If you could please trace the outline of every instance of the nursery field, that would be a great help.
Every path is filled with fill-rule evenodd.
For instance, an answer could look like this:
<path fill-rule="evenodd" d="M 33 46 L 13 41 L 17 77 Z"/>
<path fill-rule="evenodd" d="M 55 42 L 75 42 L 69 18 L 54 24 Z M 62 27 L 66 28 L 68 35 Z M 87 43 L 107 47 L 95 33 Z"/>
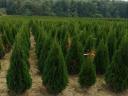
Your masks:
<path fill-rule="evenodd" d="M 53 17 L 33 17 L 7 16 L 1 16 L 0 19 L 0 96 L 128 96 L 128 19 L 113 19 L 79 18 Z"/>

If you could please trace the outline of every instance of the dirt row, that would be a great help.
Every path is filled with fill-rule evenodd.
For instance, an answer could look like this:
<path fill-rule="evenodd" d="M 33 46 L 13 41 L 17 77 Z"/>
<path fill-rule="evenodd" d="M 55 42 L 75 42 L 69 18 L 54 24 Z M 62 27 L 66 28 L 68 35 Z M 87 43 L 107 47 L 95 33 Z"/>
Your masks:
<path fill-rule="evenodd" d="M 11 53 L 11 51 L 9 54 L 8 52 L 2 60 L 0 60 L 1 64 L 0 77 L 0 96 L 8 96 L 8 92 L 6 82 L 6 77 L 7 71 L 9 67 L 10 62 L 9 61 Z"/>

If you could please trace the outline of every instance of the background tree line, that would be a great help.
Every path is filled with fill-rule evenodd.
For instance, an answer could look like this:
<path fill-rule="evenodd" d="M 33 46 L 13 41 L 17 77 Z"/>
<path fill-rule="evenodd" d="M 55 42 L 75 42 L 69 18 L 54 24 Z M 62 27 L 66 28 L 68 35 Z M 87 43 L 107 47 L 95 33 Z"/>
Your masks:
<path fill-rule="evenodd" d="M 128 2 L 113 0 L 76 0 L 78 1 L 74 0 L 0 0 L 0 12 L 6 13 L 10 15 L 31 15 L 48 16 L 68 16 L 75 17 L 73 16 L 86 17 L 120 17 L 127 18 L 128 16 Z"/>

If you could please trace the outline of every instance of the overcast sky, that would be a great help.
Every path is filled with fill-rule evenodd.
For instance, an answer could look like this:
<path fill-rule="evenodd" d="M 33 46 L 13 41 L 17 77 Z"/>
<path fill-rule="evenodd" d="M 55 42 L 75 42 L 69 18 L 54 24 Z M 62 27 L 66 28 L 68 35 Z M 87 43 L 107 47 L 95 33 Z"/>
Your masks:
<path fill-rule="evenodd" d="M 120 0 L 123 1 L 128 1 L 128 0 Z M 118 1 L 119 0 L 117 0 L 117 1 Z"/>

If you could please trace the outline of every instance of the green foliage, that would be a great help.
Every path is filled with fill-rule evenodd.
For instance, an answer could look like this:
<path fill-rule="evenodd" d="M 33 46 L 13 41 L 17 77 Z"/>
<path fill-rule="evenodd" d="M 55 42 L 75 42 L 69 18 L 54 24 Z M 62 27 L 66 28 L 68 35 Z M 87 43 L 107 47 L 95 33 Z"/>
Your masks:
<path fill-rule="evenodd" d="M 127 51 L 128 47 L 128 36 L 125 36 L 123 39 L 119 48 L 114 55 L 112 62 L 112 64 L 108 67 L 105 78 L 106 82 L 111 89 L 116 92 L 120 92 L 126 90 L 128 87 L 128 74 L 127 76 L 128 70 L 128 61 L 127 57 L 128 59 L 128 53 L 127 55 L 128 49 Z"/>
<path fill-rule="evenodd" d="M 45 37 L 43 33 L 41 32 L 37 32 L 39 33 L 36 41 L 37 45 L 36 43 L 36 50 L 37 56 L 39 59 L 41 51 L 41 50 L 44 46 L 44 43 L 43 45 L 45 38 L 43 37 Z"/>
<path fill-rule="evenodd" d="M 3 43 L 1 37 L 0 40 L 0 58 L 1 60 L 4 56 L 5 54 Z"/>
<path fill-rule="evenodd" d="M 42 41 L 43 45 L 43 46 L 40 51 L 41 51 L 40 54 L 40 55 L 38 59 L 38 66 L 41 73 L 42 73 L 45 65 L 45 62 L 48 56 L 49 50 L 50 52 L 51 44 L 50 46 L 51 41 L 49 37 L 47 35 L 44 39 L 43 43 Z"/>
<path fill-rule="evenodd" d="M 27 63 L 27 62 L 21 59 L 25 57 L 23 57 L 23 52 L 20 52 L 22 51 L 17 49 L 19 48 L 15 49 L 14 50 L 12 54 L 11 61 L 11 63 L 10 68 L 9 68 L 7 76 L 7 82 L 8 88 L 18 94 L 21 93 L 22 93 L 31 87 L 31 81 L 32 83 L 29 73 Z"/>
<path fill-rule="evenodd" d="M 95 61 L 96 69 L 97 73 L 98 73 L 102 74 L 106 72 L 106 68 L 108 67 L 109 63 L 109 57 L 108 48 L 106 44 L 105 45 L 104 40 L 101 40 L 98 46 L 96 53 Z"/>
<path fill-rule="evenodd" d="M 20 31 L 20 33 L 18 33 L 15 44 L 14 45 L 14 46 L 11 57 L 10 62 L 11 63 L 8 71 L 6 79 L 7 79 L 7 85 L 9 89 L 10 90 L 16 93 L 16 94 L 20 94 L 24 92 L 31 87 L 32 81 L 29 73 L 28 64 L 29 66 L 28 61 L 29 45 L 29 38 L 28 34 L 27 36 L 28 32 L 27 30 L 26 33 L 23 26 Z"/>
<path fill-rule="evenodd" d="M 88 52 L 95 49 L 96 42 L 96 38 L 92 35 L 88 37 L 86 41 L 85 48 L 85 52 Z"/>
<path fill-rule="evenodd" d="M 81 43 L 79 42 L 77 37 L 73 38 L 71 42 L 71 46 L 68 51 L 67 57 L 66 58 L 66 62 L 68 69 L 69 74 L 78 74 L 80 71 L 81 64 L 83 63 L 83 49 Z"/>
<path fill-rule="evenodd" d="M 109 57 L 110 61 L 112 61 L 112 58 L 116 50 L 117 44 L 116 32 L 111 32 L 113 31 L 109 32 L 108 39 L 108 43 Z"/>
<path fill-rule="evenodd" d="M 9 51 L 11 47 L 11 43 L 10 45 L 9 38 L 7 36 L 7 32 L 3 31 L 2 37 L 3 43 L 5 47 L 5 51 L 8 52 L 9 52 Z"/>
<path fill-rule="evenodd" d="M 54 94 L 58 94 L 60 92 L 64 89 L 65 89 L 66 86 L 68 82 L 68 76 L 67 69 L 64 59 L 63 54 L 61 48 L 55 40 L 52 45 L 51 49 L 45 63 L 45 65 L 42 78 L 43 79 L 43 83 L 46 87 L 49 92 Z"/>
<path fill-rule="evenodd" d="M 68 51 L 68 50 L 70 47 L 71 42 L 71 38 L 69 34 L 67 32 L 64 39 L 62 42 L 61 47 L 62 45 L 62 50 L 65 58 L 66 58 Z"/>
<path fill-rule="evenodd" d="M 82 63 L 84 64 L 82 64 L 79 76 L 79 82 L 82 88 L 84 87 L 88 87 L 92 85 L 96 82 L 96 72 L 95 67 L 93 63 L 93 57 L 89 56 L 87 58 L 86 56 L 85 62 Z"/>
<path fill-rule="evenodd" d="M 16 36 L 18 30 L 17 25 L 17 23 L 16 22 L 12 24 L 13 23 L 9 20 L 5 20 L 7 21 L 3 21 L 2 24 L 0 21 L 1 25 L 0 27 L 2 28 L 0 28 L 1 34 L 1 36 L 3 43 L 5 51 L 5 52 L 9 52 L 10 51 L 13 44 L 15 40 L 15 36 Z M 13 22 L 14 22 L 14 21 L 13 20 Z M 19 21 L 19 23 L 20 23 L 20 22 Z"/>

